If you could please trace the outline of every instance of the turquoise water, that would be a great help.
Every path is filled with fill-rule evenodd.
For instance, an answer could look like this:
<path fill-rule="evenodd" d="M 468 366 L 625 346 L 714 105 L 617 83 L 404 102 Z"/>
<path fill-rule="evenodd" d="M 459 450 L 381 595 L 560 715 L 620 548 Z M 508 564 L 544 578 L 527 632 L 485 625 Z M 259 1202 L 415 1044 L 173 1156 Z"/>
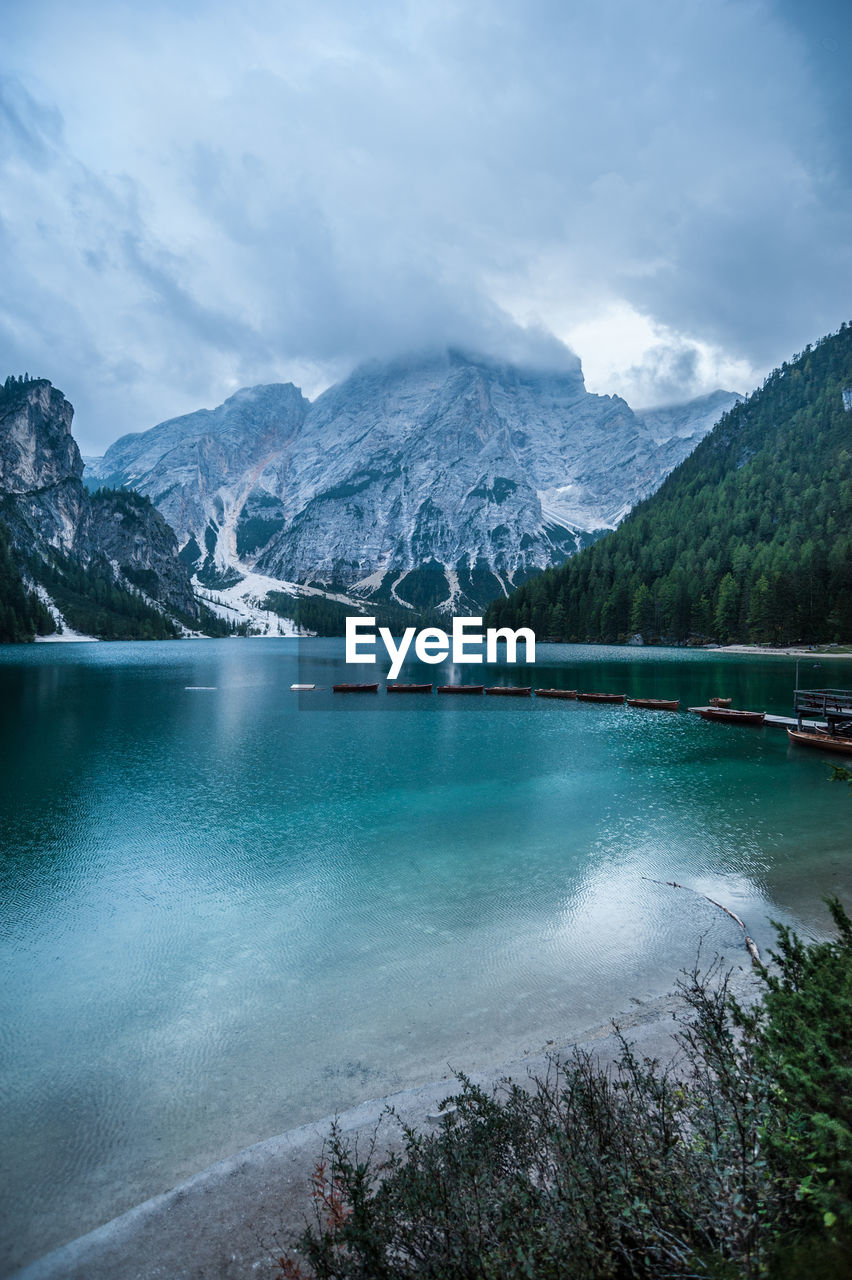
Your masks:
<path fill-rule="evenodd" d="M 0 1023 L 0 1144 L 3 1150 L 3 1274 L 241 1147 L 333 1110 L 461 1068 L 495 1063 L 571 1036 L 669 988 L 698 945 L 742 963 L 741 935 L 731 921 L 699 898 L 652 884 L 643 876 L 678 880 L 713 895 L 743 915 L 761 947 L 771 941 L 770 917 L 822 929 L 821 893 L 848 890 L 852 803 L 817 754 L 789 747 L 784 731 L 709 725 L 695 716 L 543 700 L 341 697 L 328 690 L 333 680 L 370 678 L 344 669 L 342 641 L 281 639 L 36 646 L 0 649 L 0 828 L 3 834 Z M 405 668 L 400 678 L 564 685 L 703 703 L 714 694 L 732 695 L 735 705 L 789 714 L 795 661 L 683 651 L 540 646 L 536 668 Z M 852 663 L 801 664 L 802 687 L 852 684 Z M 289 692 L 294 680 L 324 685 L 312 695 Z"/>

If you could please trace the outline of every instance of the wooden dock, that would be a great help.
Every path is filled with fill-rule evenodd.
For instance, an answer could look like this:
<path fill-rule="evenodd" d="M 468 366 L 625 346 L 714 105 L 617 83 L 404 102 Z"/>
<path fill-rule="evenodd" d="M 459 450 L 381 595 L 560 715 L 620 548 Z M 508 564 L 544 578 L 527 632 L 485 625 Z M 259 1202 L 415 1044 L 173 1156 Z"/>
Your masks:
<path fill-rule="evenodd" d="M 818 689 L 796 690 L 794 694 L 794 709 L 799 727 L 805 727 L 810 723 L 802 718 L 805 713 L 820 713 L 828 724 L 829 733 L 844 736 L 852 736 L 852 690 L 832 688 Z"/>
<path fill-rule="evenodd" d="M 798 724 L 797 718 L 767 714 L 764 721 L 765 725 L 769 725 L 786 729 L 787 727 L 796 728 Z M 825 721 L 809 720 L 802 720 L 802 727 L 824 729 L 828 726 Z M 689 707 L 687 711 L 698 714 L 702 711 L 716 710 L 713 706 L 698 707 Z"/>

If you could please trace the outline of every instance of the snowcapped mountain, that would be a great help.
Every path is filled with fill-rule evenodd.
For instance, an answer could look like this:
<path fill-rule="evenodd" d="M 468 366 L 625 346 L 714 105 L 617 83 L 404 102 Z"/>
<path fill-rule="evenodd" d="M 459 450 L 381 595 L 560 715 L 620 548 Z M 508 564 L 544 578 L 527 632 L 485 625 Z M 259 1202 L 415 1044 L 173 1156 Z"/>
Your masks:
<path fill-rule="evenodd" d="M 310 404 L 292 384 L 257 387 L 238 392 L 217 409 L 190 414 L 120 440 L 87 467 L 87 477 L 130 486 L 151 497 L 177 533 L 184 559 L 210 587 L 250 572 L 364 597 L 389 599 L 414 607 L 480 607 L 540 568 L 560 562 L 603 530 L 614 527 L 634 504 L 651 493 L 738 397 L 721 391 L 688 405 L 637 414 L 620 398 L 587 393 L 578 361 L 559 372 L 525 369 L 455 349 L 364 365 Z"/>

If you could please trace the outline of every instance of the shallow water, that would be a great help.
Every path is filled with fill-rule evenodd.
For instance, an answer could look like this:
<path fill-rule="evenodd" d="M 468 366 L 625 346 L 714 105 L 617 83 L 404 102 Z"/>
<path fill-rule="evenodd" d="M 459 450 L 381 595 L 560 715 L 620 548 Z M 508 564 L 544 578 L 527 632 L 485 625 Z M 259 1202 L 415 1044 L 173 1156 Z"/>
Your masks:
<path fill-rule="evenodd" d="M 344 670 L 342 642 L 281 640 L 19 647 L 0 650 L 0 828 L 3 832 L 0 1021 L 0 1141 L 3 1149 L 4 1273 L 251 1142 L 361 1100 L 462 1068 L 492 1063 L 570 1036 L 669 988 L 698 946 L 742 963 L 741 935 L 727 917 L 698 897 L 654 884 L 644 877 L 679 880 L 738 910 L 763 948 L 772 940 L 770 917 L 823 929 L 822 893 L 849 889 L 850 801 L 817 754 L 789 747 L 784 731 L 709 725 L 695 716 L 544 700 L 340 697 L 328 689 L 334 679 L 371 678 Z M 725 693 L 738 705 L 789 714 L 795 660 L 682 651 L 540 646 L 536 668 L 405 668 L 400 678 L 550 684 L 680 698 L 683 708 Z M 801 686 L 850 685 L 852 665 L 802 662 Z M 295 680 L 324 685 L 313 694 L 290 693 Z"/>

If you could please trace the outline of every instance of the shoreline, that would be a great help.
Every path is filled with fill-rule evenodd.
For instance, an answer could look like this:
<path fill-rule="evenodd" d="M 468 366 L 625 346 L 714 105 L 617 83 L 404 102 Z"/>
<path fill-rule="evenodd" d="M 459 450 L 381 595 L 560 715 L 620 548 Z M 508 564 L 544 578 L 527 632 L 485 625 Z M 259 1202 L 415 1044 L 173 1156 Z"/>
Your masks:
<path fill-rule="evenodd" d="M 736 654 L 742 656 L 754 655 L 767 657 L 780 656 L 799 658 L 812 658 L 816 660 L 826 658 L 831 660 L 852 659 L 852 651 L 844 651 L 848 646 L 841 646 L 836 652 L 826 648 L 813 649 L 792 646 L 775 648 L 768 648 L 752 645 L 728 645 L 710 649 L 705 647 L 701 650 L 706 652 Z"/>
<path fill-rule="evenodd" d="M 445 1078 L 365 1101 L 335 1116 L 331 1114 L 260 1142 L 210 1166 L 173 1189 L 152 1198 L 26 1265 L 11 1280 L 199 1280 L 203 1277 L 239 1280 L 249 1274 L 271 1278 L 278 1273 L 276 1259 L 294 1247 L 311 1212 L 310 1179 L 335 1119 L 341 1133 L 364 1150 L 376 1135 L 381 1149 L 401 1148 L 403 1125 L 431 1131 L 440 1123 L 439 1104 L 459 1090 L 454 1074 Z M 553 1058 L 567 1059 L 575 1048 L 593 1053 L 603 1068 L 616 1062 L 621 1051 L 615 1028 L 619 1028 L 640 1055 L 666 1063 L 676 1055 L 674 1018 L 686 1005 L 676 992 L 654 998 L 636 1011 L 583 1032 L 580 1037 L 560 1045 L 551 1044 L 513 1060 L 468 1073 L 473 1083 L 491 1091 L 510 1080 L 519 1083 L 545 1075 Z M 758 983 L 743 957 L 731 970 L 731 987 L 741 1001 L 755 995 Z"/>
<path fill-rule="evenodd" d="M 840 645 L 836 651 L 825 645 L 815 649 L 799 646 L 767 647 L 745 644 L 733 644 L 722 646 L 696 646 L 693 651 L 718 654 L 730 654 L 739 656 L 782 657 L 840 660 L 852 660 L 852 646 Z M 211 637 L 201 633 L 189 633 L 176 638 L 181 640 L 218 638 L 223 639 L 344 639 L 344 636 L 322 637 L 312 633 L 304 634 L 294 631 L 287 633 L 266 631 L 239 637 Z M 105 641 L 100 637 L 87 635 L 67 629 L 61 633 L 34 637 L 33 644 L 63 643 L 128 643 L 128 641 Z M 595 642 L 582 643 L 577 642 L 569 646 L 593 649 L 604 647 L 620 648 L 665 649 L 689 648 L 689 646 L 665 645 L 642 645 L 633 646 L 628 643 L 603 646 Z M 537 641 L 537 646 L 553 645 L 564 646 L 570 642 Z M 159 641 L 130 641 L 130 643 L 159 643 Z"/>

